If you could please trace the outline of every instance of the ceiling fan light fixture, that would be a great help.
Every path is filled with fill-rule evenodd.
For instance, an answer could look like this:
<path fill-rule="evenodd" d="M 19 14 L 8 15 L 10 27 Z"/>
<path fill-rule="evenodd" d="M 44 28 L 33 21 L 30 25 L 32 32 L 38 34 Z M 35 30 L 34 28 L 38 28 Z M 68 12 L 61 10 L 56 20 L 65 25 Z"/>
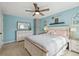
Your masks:
<path fill-rule="evenodd" d="M 33 16 L 38 15 L 39 16 L 40 15 L 44 16 L 45 15 L 41 12 L 48 11 L 49 11 L 49 8 L 40 10 L 40 9 L 37 4 L 38 3 L 33 3 L 35 10 L 24 10 L 27 12 L 33 12 Z"/>
<path fill-rule="evenodd" d="M 39 12 L 35 12 L 36 15 L 39 15 Z"/>

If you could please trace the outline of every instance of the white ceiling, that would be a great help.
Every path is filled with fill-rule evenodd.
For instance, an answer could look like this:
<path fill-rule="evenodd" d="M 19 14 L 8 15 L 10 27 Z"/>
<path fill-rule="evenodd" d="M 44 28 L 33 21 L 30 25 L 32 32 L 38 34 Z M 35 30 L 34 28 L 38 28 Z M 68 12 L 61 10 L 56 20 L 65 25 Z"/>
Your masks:
<path fill-rule="evenodd" d="M 27 12 L 24 11 L 27 9 L 34 9 L 33 3 L 31 2 L 0 2 L 0 5 L 2 9 L 2 12 L 5 14 L 13 15 L 20 16 L 24 16 L 31 17 L 33 13 Z M 43 12 L 45 15 L 46 16 L 56 13 L 69 9 L 74 7 L 79 6 L 79 3 L 77 2 L 37 2 L 37 3 L 40 8 L 41 9 L 48 8 L 51 10 L 47 12 Z"/>

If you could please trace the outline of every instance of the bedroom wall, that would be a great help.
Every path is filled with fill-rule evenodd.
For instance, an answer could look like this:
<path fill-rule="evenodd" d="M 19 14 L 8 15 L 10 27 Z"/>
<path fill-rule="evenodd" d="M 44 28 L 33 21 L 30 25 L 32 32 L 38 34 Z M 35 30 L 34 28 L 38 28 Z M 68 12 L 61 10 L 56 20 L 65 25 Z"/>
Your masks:
<path fill-rule="evenodd" d="M 16 24 L 17 26 L 17 21 L 22 21 L 31 22 L 32 26 L 32 30 L 34 33 L 34 29 L 33 22 L 34 24 L 33 19 L 35 18 L 29 17 L 24 17 L 9 15 L 3 15 L 3 28 L 4 36 L 4 40 L 2 41 L 7 42 L 14 42 L 15 40 L 15 32 L 17 29 Z M 71 24 L 72 18 L 75 14 L 79 13 L 79 7 L 76 7 L 62 12 L 59 12 L 59 13 L 48 16 L 49 17 L 40 18 L 41 21 L 40 26 L 40 31 L 43 32 L 44 32 L 44 29 L 45 21 L 47 21 L 48 26 L 49 24 L 54 22 L 55 21 L 51 18 L 54 16 L 60 17 L 59 18 L 60 23 L 61 21 L 66 23 L 62 24 L 56 25 L 51 25 L 54 26 L 59 26 L 66 25 L 70 26 Z M 79 29 L 78 31 L 79 28 L 77 28 L 77 32 L 75 32 L 75 36 L 79 38 Z M 79 18 L 77 18 L 78 19 L 79 21 Z"/>
<path fill-rule="evenodd" d="M 10 42 L 14 42 L 15 40 L 15 32 L 17 29 L 17 21 L 21 21 L 30 22 L 31 24 L 32 30 L 32 32 L 34 27 L 33 26 L 33 18 L 28 17 L 30 18 L 27 17 L 23 17 L 10 15 L 3 15 L 3 28 L 4 36 L 3 40 L 5 43 Z"/>
<path fill-rule="evenodd" d="M 74 17 L 78 12 L 79 14 L 79 7 L 76 7 L 62 12 L 60 12 L 56 14 L 54 14 L 44 18 L 41 18 L 42 22 L 41 24 L 43 24 L 45 20 L 46 21 L 47 21 L 48 26 L 50 26 L 49 24 L 54 22 L 55 21 L 51 18 L 55 16 L 58 17 L 60 22 L 66 22 L 64 24 L 52 25 L 51 26 L 61 26 L 66 25 L 71 26 L 72 24 L 71 25 L 72 21 L 72 17 Z M 77 27 L 77 30 L 74 35 L 75 35 L 76 38 L 79 38 L 79 29 L 78 31 L 79 27 Z M 40 32 L 44 32 L 43 28 L 45 27 L 43 26 L 42 26 L 40 30 L 42 31 Z M 73 19 L 75 20 L 79 20 L 79 17 L 75 18 L 77 19 Z"/>

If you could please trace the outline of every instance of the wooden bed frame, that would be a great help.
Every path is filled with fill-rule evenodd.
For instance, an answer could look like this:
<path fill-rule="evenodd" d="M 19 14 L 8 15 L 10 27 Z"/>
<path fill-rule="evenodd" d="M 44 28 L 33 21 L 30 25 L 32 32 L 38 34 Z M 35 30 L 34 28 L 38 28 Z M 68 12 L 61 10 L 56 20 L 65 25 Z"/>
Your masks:
<path fill-rule="evenodd" d="M 32 56 L 46 56 L 46 55 L 48 51 L 44 48 L 43 48 L 40 46 L 39 46 L 33 42 L 28 39 L 25 39 L 24 44 L 25 49 L 27 50 L 31 57 Z"/>
<path fill-rule="evenodd" d="M 27 38 L 26 38 L 24 42 L 24 46 L 27 51 L 29 52 L 30 56 L 47 56 L 48 51 L 44 48 L 40 46 L 37 44 L 36 44 L 32 41 Z M 68 29 L 67 27 L 68 31 L 70 30 Z M 63 46 L 62 49 L 64 48 Z M 66 46 L 67 46 L 67 45 L 66 44 Z M 65 48 L 66 48 L 66 47 L 65 46 Z"/>
<path fill-rule="evenodd" d="M 30 56 L 48 56 L 48 51 L 44 48 L 29 40 L 30 39 L 25 39 L 24 43 L 24 47 L 28 52 Z M 59 53 L 62 52 L 61 50 L 66 49 L 68 45 L 69 44 L 66 44 L 62 47 L 61 48 L 54 56 L 61 54 Z M 65 51 L 66 50 L 64 50 L 64 51 Z"/>

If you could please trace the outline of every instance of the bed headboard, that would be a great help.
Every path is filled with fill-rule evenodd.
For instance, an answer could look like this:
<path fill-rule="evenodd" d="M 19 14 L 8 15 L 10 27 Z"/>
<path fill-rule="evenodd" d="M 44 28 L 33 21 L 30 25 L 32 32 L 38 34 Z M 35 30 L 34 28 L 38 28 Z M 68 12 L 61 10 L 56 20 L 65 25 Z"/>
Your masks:
<path fill-rule="evenodd" d="M 69 37 L 70 28 L 68 26 L 62 26 L 58 27 L 47 27 L 49 28 L 48 33 L 53 34 L 51 35 L 62 36 L 70 38 Z"/>
<path fill-rule="evenodd" d="M 60 27 L 57 26 L 55 27 L 47 27 L 50 29 L 59 29 L 66 30 L 64 29 L 69 30 L 69 27 L 67 26 L 58 26 Z"/>

